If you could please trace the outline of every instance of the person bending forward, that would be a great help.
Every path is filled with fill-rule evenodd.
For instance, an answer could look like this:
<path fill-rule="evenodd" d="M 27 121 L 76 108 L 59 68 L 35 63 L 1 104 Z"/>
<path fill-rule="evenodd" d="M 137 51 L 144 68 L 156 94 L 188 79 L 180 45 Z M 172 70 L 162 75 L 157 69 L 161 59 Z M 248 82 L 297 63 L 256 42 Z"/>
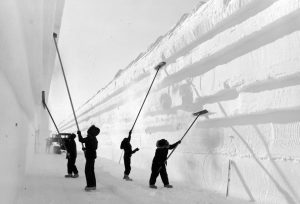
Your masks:
<path fill-rule="evenodd" d="M 168 176 L 166 168 L 166 162 L 168 154 L 168 150 L 171 149 L 175 148 L 175 147 L 182 142 L 180 140 L 177 142 L 171 145 L 169 145 L 169 143 L 167 140 L 163 139 L 159 140 L 158 140 L 156 144 L 157 147 L 154 158 L 153 159 L 152 166 L 151 170 L 152 170 L 149 182 L 149 187 L 152 188 L 157 188 L 157 186 L 155 186 L 156 180 L 159 174 L 160 174 L 164 187 L 168 188 L 172 188 L 173 186 L 169 184 Z"/>

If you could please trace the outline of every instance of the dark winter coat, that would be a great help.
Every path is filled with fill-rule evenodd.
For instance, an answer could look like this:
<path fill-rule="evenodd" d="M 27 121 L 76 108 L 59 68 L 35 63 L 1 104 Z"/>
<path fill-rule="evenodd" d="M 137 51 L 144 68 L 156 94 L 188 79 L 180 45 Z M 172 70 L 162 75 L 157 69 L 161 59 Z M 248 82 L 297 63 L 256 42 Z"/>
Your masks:
<path fill-rule="evenodd" d="M 96 136 L 93 136 L 89 135 L 85 138 L 83 138 L 81 134 L 78 134 L 79 141 L 82 143 L 85 143 L 85 157 L 88 159 L 93 159 L 97 158 L 97 153 L 96 151 L 98 147 L 98 142 Z"/>
<path fill-rule="evenodd" d="M 124 138 L 121 144 L 120 148 L 124 150 L 124 157 L 131 157 L 133 153 L 134 154 L 137 150 L 138 152 L 138 149 L 136 149 L 133 151 L 132 152 L 132 147 L 130 143 L 130 139 L 126 138 Z"/>
<path fill-rule="evenodd" d="M 68 154 L 69 156 L 69 158 L 75 158 L 77 157 L 77 153 L 76 142 L 75 143 L 74 139 L 67 139 L 65 142 L 65 146 Z"/>
<path fill-rule="evenodd" d="M 179 141 L 171 145 L 167 144 L 169 143 L 167 142 L 164 144 L 159 144 L 159 142 L 158 141 L 157 147 L 154 158 L 153 159 L 153 164 L 161 165 L 167 160 L 168 152 L 169 149 L 173 149 L 181 142 Z"/>

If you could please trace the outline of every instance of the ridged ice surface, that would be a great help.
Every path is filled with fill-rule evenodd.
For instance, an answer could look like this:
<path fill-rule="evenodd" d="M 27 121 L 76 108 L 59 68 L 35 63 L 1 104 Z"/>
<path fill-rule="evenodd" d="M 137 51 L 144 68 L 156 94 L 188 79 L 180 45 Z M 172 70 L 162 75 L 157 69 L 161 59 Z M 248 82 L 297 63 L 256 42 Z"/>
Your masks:
<path fill-rule="evenodd" d="M 148 88 L 155 73 L 154 67 L 161 61 L 167 61 L 167 66 L 161 69 L 134 130 L 132 145 L 142 150 L 132 157 L 132 165 L 150 170 L 152 159 L 155 149 L 155 142 L 162 137 L 172 142 L 178 141 L 193 119 L 192 113 L 204 109 L 212 112 L 206 117 L 201 117 L 171 158 L 168 164 L 169 175 L 172 180 L 187 182 L 225 195 L 227 182 L 228 162 L 232 160 L 231 177 L 229 196 L 265 203 L 279 204 L 290 203 L 300 203 L 300 162 L 300 17 L 300 0 L 211 0 L 188 15 L 184 16 L 174 29 L 162 36 L 115 78 L 77 111 L 79 121 L 83 131 L 91 124 L 99 125 L 101 130 L 99 155 L 118 161 L 121 155 L 120 142 L 130 129 Z M 76 130 L 72 116 L 61 125 L 62 130 Z"/>

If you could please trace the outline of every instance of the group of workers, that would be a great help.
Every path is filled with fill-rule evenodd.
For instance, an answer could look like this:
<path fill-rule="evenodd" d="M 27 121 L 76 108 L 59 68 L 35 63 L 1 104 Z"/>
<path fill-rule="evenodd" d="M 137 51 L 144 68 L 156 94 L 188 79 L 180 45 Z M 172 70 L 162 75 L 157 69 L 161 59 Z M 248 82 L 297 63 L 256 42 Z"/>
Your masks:
<path fill-rule="evenodd" d="M 86 158 L 85 171 L 86 182 L 87 184 L 85 188 L 86 191 L 96 190 L 96 180 L 94 170 L 95 159 L 97 158 L 98 141 L 96 137 L 100 132 L 100 129 L 93 124 L 87 131 L 87 136 L 83 139 L 81 132 L 77 131 L 78 138 L 81 143 L 85 144 L 83 150 Z M 150 180 L 149 181 L 149 187 L 155 189 L 158 187 L 155 185 L 158 175 L 160 175 L 165 188 L 172 188 L 173 186 L 169 184 L 168 176 L 166 168 L 166 163 L 168 154 L 168 150 L 174 148 L 182 142 L 180 140 L 174 144 L 170 145 L 168 141 L 163 139 L 157 141 L 156 146 L 157 148 L 152 163 Z M 68 174 L 64 176 L 67 178 L 78 178 L 78 171 L 75 164 L 77 155 L 76 144 L 75 140 L 76 136 L 75 134 L 71 134 L 65 142 L 67 153 L 67 160 L 68 158 L 67 168 Z M 120 148 L 124 150 L 124 157 L 123 155 L 125 171 L 123 179 L 127 181 L 133 181 L 129 176 L 131 169 L 131 155 L 140 150 L 136 147 L 133 151 L 130 143 L 132 131 L 129 131 L 128 137 L 124 138 L 121 143 Z"/>

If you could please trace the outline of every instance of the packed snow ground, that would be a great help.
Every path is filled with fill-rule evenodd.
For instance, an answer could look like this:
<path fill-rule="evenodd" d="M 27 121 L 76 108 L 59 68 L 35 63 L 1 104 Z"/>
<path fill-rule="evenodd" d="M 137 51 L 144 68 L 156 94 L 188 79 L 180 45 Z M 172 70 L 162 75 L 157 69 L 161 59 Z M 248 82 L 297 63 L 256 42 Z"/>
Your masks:
<path fill-rule="evenodd" d="M 97 158 L 95 165 L 95 170 L 97 182 L 97 191 L 87 192 L 84 191 L 85 183 L 84 168 L 85 160 L 83 155 L 79 154 L 76 163 L 80 177 L 75 179 L 71 178 L 65 178 L 67 161 L 64 154 L 60 155 L 52 154 L 39 154 L 34 156 L 32 164 L 28 167 L 24 182 L 23 188 L 17 198 L 17 204 L 59 204 L 70 203 L 74 204 L 79 203 L 96 203 L 109 204 L 124 203 L 133 204 L 162 203 L 183 204 L 181 203 L 191 204 L 195 203 L 200 204 L 241 204 L 249 202 L 233 199 L 227 199 L 223 196 L 197 189 L 182 183 L 173 183 L 170 177 L 170 183 L 174 185 L 173 189 L 164 189 L 159 177 L 157 181 L 158 190 L 148 188 L 148 180 L 150 175 L 150 171 L 133 168 L 131 175 L 134 180 L 131 182 L 122 180 L 123 172 L 123 165 L 101 158 Z"/>

